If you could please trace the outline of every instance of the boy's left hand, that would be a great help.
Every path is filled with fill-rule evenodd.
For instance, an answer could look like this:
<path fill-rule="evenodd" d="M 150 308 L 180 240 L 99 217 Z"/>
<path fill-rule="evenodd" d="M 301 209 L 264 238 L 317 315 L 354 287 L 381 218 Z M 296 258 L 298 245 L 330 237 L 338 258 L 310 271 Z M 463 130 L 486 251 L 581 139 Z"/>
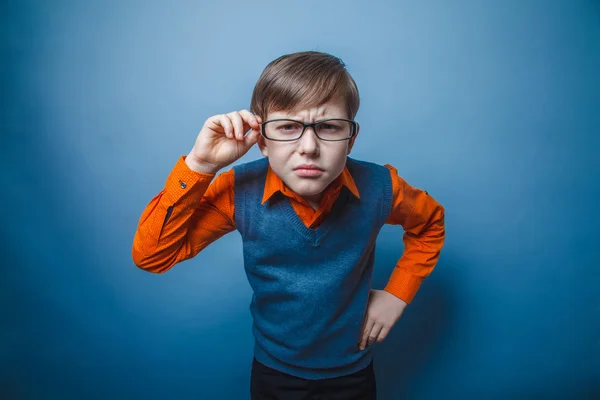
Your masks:
<path fill-rule="evenodd" d="M 368 302 L 365 319 L 363 326 L 363 332 L 362 339 L 359 345 L 360 350 L 364 350 L 367 345 L 371 345 L 376 341 L 379 343 L 383 341 L 391 329 L 395 324 L 402 314 L 407 304 L 406 302 L 386 291 L 382 290 L 371 290 Z"/>

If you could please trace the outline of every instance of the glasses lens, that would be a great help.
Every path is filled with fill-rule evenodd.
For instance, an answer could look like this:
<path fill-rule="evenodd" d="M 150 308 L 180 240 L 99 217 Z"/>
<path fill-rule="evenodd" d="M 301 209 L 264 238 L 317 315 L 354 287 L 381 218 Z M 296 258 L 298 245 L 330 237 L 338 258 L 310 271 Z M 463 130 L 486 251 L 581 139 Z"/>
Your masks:
<path fill-rule="evenodd" d="M 321 139 L 326 140 L 341 140 L 349 138 L 351 134 L 352 130 L 352 124 L 350 121 L 339 119 L 330 119 L 322 122 L 316 125 L 317 134 Z"/>
<path fill-rule="evenodd" d="M 264 132 L 267 138 L 274 140 L 296 140 L 302 135 L 303 129 L 303 124 L 294 120 L 273 120 L 265 123 L 264 128 Z M 316 132 L 320 139 L 328 141 L 344 140 L 351 137 L 353 126 L 353 122 L 343 119 L 329 119 L 316 124 L 315 128 Z"/>
<path fill-rule="evenodd" d="M 304 126 L 296 121 L 290 120 L 278 120 L 276 121 L 271 121 L 267 122 L 264 126 L 265 134 L 269 139 L 278 140 L 293 140 L 299 138 L 301 134 Z"/>

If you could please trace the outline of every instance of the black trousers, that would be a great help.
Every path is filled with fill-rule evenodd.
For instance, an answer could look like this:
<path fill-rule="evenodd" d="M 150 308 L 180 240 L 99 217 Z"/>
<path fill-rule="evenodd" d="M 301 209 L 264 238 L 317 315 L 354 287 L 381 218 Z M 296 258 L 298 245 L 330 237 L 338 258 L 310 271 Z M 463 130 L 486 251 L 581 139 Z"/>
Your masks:
<path fill-rule="evenodd" d="M 259 362 L 254 358 L 252 365 L 251 378 L 251 400 L 376 400 L 376 381 L 372 362 L 364 369 L 349 375 L 333 378 L 312 380 L 296 377 L 271 368 Z"/>

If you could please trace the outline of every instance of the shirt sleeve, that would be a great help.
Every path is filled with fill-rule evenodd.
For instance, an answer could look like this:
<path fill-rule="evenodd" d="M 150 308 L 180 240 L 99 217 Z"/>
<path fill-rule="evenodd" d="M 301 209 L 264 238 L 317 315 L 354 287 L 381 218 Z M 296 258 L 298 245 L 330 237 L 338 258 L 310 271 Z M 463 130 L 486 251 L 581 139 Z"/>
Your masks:
<path fill-rule="evenodd" d="M 444 209 L 428 192 L 409 185 L 403 178 L 399 176 L 396 169 L 390 165 L 384 165 L 390 170 L 393 191 L 392 208 L 386 224 L 400 225 L 404 228 L 403 241 L 405 245 L 403 254 L 397 263 L 384 290 L 394 295 L 408 303 L 412 301 L 422 282 L 433 270 L 438 260 L 445 240 Z"/>
<path fill-rule="evenodd" d="M 181 156 L 168 177 L 164 189 L 153 198 L 142 213 L 133 241 L 132 254 L 134 262 L 141 269 L 156 273 L 163 273 L 179 262 L 192 258 L 211 243 L 235 229 L 233 188 L 234 180 L 234 173 L 233 169 L 219 175 L 198 173 L 190 169 L 185 162 L 185 156 Z"/>

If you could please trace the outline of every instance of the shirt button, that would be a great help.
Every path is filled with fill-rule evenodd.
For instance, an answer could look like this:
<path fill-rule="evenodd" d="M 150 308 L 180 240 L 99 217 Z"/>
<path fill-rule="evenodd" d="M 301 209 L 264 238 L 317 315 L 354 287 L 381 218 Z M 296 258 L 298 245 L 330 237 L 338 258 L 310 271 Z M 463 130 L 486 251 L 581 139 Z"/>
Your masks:
<path fill-rule="evenodd" d="M 185 189 L 187 185 L 186 184 L 185 182 L 180 182 L 180 187 L 183 189 Z"/>

